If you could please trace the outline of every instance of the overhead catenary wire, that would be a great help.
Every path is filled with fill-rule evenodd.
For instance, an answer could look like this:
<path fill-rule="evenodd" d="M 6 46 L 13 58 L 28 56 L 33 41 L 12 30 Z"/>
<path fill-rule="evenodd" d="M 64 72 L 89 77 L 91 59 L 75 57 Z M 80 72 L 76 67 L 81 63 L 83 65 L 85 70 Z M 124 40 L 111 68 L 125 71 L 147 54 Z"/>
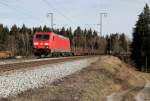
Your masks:
<path fill-rule="evenodd" d="M 76 21 L 74 21 L 64 14 L 56 8 L 54 7 L 52 3 L 51 3 L 47 0 L 41 0 L 43 1 L 50 7 L 52 7 L 54 11 L 55 10 L 57 12 L 67 20 L 73 23 L 74 26 L 75 24 L 75 22 Z M 87 24 L 87 27 L 88 25 L 91 29 L 96 30 L 94 28 Z M 78 26 L 80 25 L 75 25 L 77 26 Z M 55 2 L 57 3 L 56 0 Z M 84 25 L 85 25 L 85 24 L 84 23 Z"/>
<path fill-rule="evenodd" d="M 56 8 L 48 1 L 47 0 L 41 0 L 46 3 L 45 4 L 49 5 L 47 6 L 59 13 L 59 15 L 63 16 L 66 20 L 70 22 L 75 23 L 74 21 L 73 21 L 67 16 L 61 12 Z"/>
<path fill-rule="evenodd" d="M 19 11 L 24 14 L 28 15 L 28 17 L 32 18 L 30 17 L 37 18 L 40 16 L 32 16 L 34 15 L 32 14 L 37 15 L 37 12 L 40 10 L 36 8 L 35 10 L 35 8 L 29 9 L 27 9 L 24 7 L 23 6 L 19 7 L 20 6 L 15 3 L 17 5 L 8 5 L 8 1 L 6 0 L 2 0 L 5 1 L 5 5 L 6 3 L 8 7 L 11 8 L 15 9 L 15 10 Z M 20 1 L 22 0 L 14 0 L 17 1 L 18 4 L 22 4 L 24 3 Z M 17 8 L 18 5 L 19 8 Z"/>
<path fill-rule="evenodd" d="M 25 18 L 25 17 L 30 19 L 27 19 L 31 21 L 31 19 L 37 22 L 37 20 L 34 19 L 38 19 L 38 21 L 40 20 L 42 19 L 38 16 L 33 16 L 38 14 L 36 13 L 40 10 L 36 8 L 37 9 L 32 8 L 34 9 L 27 9 L 26 7 L 20 6 L 18 5 L 20 4 L 24 4 L 20 1 L 22 0 L 15 0 L 11 2 L 18 2 L 14 4 L 16 5 L 13 4 L 15 3 L 12 3 L 6 0 L 2 0 L 4 1 L 0 1 L 0 5 L 2 5 L 9 8 L 10 10 L 17 11 L 15 13 L 19 15 L 20 18 L 18 18 L 22 21 L 24 20 L 21 18 Z"/>
<path fill-rule="evenodd" d="M 29 18 L 26 20 L 32 21 L 30 20 L 35 21 L 37 22 L 37 18 L 39 22 L 40 19 L 42 22 L 42 19 L 38 16 L 33 16 L 38 14 L 37 13 L 39 9 L 35 8 L 37 9 L 32 8 L 34 9 L 27 9 L 30 7 L 26 8 L 25 6 L 21 6 L 18 4 L 22 4 L 24 3 L 20 1 L 22 0 L 15 0 L 11 2 L 10 2 L 6 0 L 2 0 L 4 1 L 0 1 L 0 5 L 3 5 L 1 6 L 6 7 L 14 12 L 14 10 L 17 15 L 18 15 L 20 15 L 16 17 L 18 18 L 19 17 L 20 22 L 21 21 L 24 21 L 25 18 Z M 21 22 L 25 24 L 27 22 Z M 41 26 L 41 24 L 40 24 L 37 26 Z M 13 3 L 13 2 L 17 2 L 18 3 Z M 15 16 L 17 16 L 15 15 L 13 15 Z"/>
<path fill-rule="evenodd" d="M 18 11 L 17 13 L 20 14 L 21 13 L 18 13 L 19 12 L 22 11 L 20 12 L 25 15 L 22 16 L 30 17 L 32 16 L 28 14 L 30 13 L 24 12 L 19 9 L 15 8 L 17 7 L 11 6 L 5 2 L 0 1 L 0 5 L 6 6 L 7 7 L 12 10 L 12 9 L 16 11 Z"/>
<path fill-rule="evenodd" d="M 97 27 L 97 24 L 83 24 L 86 25 L 92 28 L 93 30 L 94 28 L 90 26 L 95 26 L 96 25 Z M 58 5 L 62 7 L 60 8 L 63 8 L 63 12 L 64 10 L 68 12 L 70 11 L 68 10 L 61 5 Z M 60 3 L 56 1 L 58 0 L 54 0 L 52 1 L 56 3 L 54 4 L 58 4 Z M 68 14 L 68 13 L 67 12 L 67 14 Z"/>
<path fill-rule="evenodd" d="M 36 8 L 37 9 L 33 8 L 29 10 L 29 9 L 22 8 L 24 7 L 21 8 L 24 9 L 24 10 L 33 14 L 34 12 L 35 16 L 40 9 Z M 22 3 L 24 3 L 20 1 L 22 0 L 17 0 L 18 2 Z"/>
<path fill-rule="evenodd" d="M 35 12 L 38 10 L 34 9 L 36 10 L 31 9 L 33 10 L 28 10 L 28 9 L 21 7 L 23 8 L 17 8 L 16 5 L 11 5 L 10 2 L 9 4 L 7 0 L 2 0 L 4 1 L 0 1 L 0 5 L 6 6 L 7 7 L 12 10 L 17 11 L 17 14 L 23 14 L 20 16 L 23 16 L 30 17 L 30 18 L 34 16 L 31 14 L 36 14 L 34 15 L 38 14 Z M 60 10 L 55 7 L 52 3 L 47 0 L 41 0 L 45 2 L 45 4 L 47 4 L 49 8 L 51 8 L 52 9 L 60 15 L 64 17 L 67 21 L 72 23 L 72 25 L 79 26 L 81 25 L 82 26 L 81 24 L 79 25 L 69 17 L 61 12 Z M 92 27 L 91 24 L 87 24 L 85 25 L 94 30 L 96 29 Z M 20 0 L 17 0 L 18 3 Z"/>

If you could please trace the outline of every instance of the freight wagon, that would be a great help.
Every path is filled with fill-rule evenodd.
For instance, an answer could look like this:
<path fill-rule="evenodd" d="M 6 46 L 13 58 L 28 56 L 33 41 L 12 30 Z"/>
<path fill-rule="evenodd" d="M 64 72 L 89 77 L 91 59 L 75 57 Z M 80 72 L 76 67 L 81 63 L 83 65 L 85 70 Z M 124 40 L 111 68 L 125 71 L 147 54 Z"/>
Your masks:
<path fill-rule="evenodd" d="M 0 51 L 0 59 L 4 59 L 13 57 L 15 55 L 10 51 Z"/>

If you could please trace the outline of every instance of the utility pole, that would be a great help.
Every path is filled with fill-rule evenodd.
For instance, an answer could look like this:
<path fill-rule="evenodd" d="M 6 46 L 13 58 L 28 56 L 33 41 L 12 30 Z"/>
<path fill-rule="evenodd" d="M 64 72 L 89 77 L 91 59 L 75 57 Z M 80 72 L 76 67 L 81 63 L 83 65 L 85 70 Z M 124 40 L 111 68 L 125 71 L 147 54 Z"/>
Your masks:
<path fill-rule="evenodd" d="M 103 16 L 106 17 L 107 15 L 107 13 L 103 12 L 105 13 L 100 13 L 100 25 L 99 23 L 100 27 L 100 36 L 102 36 L 103 32 L 102 34 L 103 28 Z"/>
<path fill-rule="evenodd" d="M 53 25 L 54 27 L 53 20 L 53 13 L 47 13 L 47 17 L 49 17 L 50 15 L 51 19 L 51 26 L 53 32 Z"/>

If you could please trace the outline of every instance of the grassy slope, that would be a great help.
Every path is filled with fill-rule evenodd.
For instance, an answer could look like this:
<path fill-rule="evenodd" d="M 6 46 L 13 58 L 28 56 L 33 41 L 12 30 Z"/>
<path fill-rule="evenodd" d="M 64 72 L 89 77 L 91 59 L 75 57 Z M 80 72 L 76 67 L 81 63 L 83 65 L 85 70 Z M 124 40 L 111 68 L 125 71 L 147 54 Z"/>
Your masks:
<path fill-rule="evenodd" d="M 133 100 L 133 96 L 139 91 L 140 91 L 145 84 L 145 79 L 149 79 L 149 76 L 138 72 L 133 69 L 127 67 L 129 66 L 122 62 L 118 59 L 118 58 L 110 56 L 102 56 L 97 62 L 92 64 L 92 65 L 85 69 L 68 77 L 64 78 L 61 80 L 59 80 L 45 88 L 36 89 L 25 92 L 15 97 L 11 97 L 7 100 L 14 101 L 105 101 L 107 96 L 114 92 L 118 92 L 132 90 L 125 95 L 127 101 L 131 101 Z"/>

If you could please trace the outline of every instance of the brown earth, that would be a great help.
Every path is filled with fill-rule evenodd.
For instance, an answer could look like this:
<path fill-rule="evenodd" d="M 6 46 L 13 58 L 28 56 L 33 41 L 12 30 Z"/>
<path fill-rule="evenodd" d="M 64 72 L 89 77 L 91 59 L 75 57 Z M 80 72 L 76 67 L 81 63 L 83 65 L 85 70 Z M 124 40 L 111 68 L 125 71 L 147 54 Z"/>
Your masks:
<path fill-rule="evenodd" d="M 145 86 L 146 80 L 150 80 L 150 76 L 147 74 L 141 73 L 137 71 L 132 67 L 126 64 L 117 58 L 112 56 L 101 56 L 99 60 L 95 63 L 91 64 L 92 65 L 86 68 L 81 71 L 69 76 L 55 82 L 47 87 L 38 89 L 36 89 L 24 92 L 15 97 L 11 97 L 7 99 L 4 99 L 4 101 L 106 101 L 107 96 L 115 92 L 119 94 L 121 94 L 122 100 L 117 100 L 120 101 L 135 101 L 134 96 Z"/>

